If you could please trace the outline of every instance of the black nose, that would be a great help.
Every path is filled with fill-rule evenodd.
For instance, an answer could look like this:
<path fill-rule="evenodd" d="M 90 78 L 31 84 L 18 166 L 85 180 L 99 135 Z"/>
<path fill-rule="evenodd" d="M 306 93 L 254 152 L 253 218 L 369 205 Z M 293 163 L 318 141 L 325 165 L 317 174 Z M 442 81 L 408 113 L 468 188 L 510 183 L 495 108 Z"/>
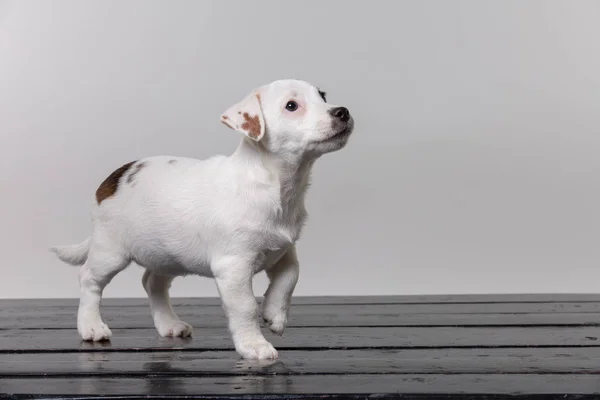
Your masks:
<path fill-rule="evenodd" d="M 347 122 L 350 118 L 350 114 L 348 109 L 344 107 L 337 107 L 335 108 L 334 108 L 329 111 L 332 116 L 336 117 L 345 122 Z"/>

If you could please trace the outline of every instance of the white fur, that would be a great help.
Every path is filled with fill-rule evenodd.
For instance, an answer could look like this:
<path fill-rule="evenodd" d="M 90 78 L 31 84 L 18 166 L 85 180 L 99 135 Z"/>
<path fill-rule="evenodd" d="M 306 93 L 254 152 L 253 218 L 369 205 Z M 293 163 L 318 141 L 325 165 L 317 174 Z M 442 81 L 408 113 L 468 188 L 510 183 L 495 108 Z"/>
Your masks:
<path fill-rule="evenodd" d="M 97 341 L 109 339 L 111 332 L 101 319 L 99 306 L 103 289 L 114 276 L 133 261 L 146 269 L 142 282 L 149 298 L 155 326 L 161 336 L 190 336 L 193 328 L 179 319 L 171 307 L 168 291 L 173 277 L 189 274 L 215 278 L 236 350 L 242 357 L 252 359 L 277 359 L 277 352 L 261 333 L 258 318 L 258 308 L 252 289 L 252 276 L 265 269 L 270 281 L 262 307 L 262 315 L 271 330 L 281 336 L 286 326 L 292 293 L 297 282 L 299 268 L 295 247 L 306 217 L 304 200 L 312 165 L 320 155 L 343 148 L 353 128 L 352 118 L 343 124 L 329 113 L 334 106 L 325 102 L 315 87 L 303 81 L 280 80 L 258 88 L 222 114 L 222 121 L 245 135 L 235 152 L 229 156 L 215 156 L 205 160 L 178 157 L 158 156 L 138 160 L 121 178 L 116 192 L 93 209 L 93 233 L 82 244 L 51 248 L 62 261 L 80 266 L 81 297 L 78 313 L 78 330 L 83 339 Z M 248 127 L 243 127 L 245 113 L 257 118 L 261 125 L 259 135 L 252 135 Z M 289 100 L 296 100 L 300 107 L 294 113 L 285 108 Z M 348 133 L 333 137 L 343 125 Z M 144 167 L 135 171 L 140 162 Z"/>

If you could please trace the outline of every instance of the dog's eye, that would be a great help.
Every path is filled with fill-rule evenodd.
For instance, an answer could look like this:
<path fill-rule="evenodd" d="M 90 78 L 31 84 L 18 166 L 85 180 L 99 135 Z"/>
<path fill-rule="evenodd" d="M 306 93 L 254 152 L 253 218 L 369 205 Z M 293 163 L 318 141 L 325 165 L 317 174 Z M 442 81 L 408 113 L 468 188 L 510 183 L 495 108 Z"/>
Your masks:
<path fill-rule="evenodd" d="M 298 104 L 294 101 L 289 101 L 286 105 L 286 109 L 289 111 L 293 112 L 297 110 L 298 108 Z"/>

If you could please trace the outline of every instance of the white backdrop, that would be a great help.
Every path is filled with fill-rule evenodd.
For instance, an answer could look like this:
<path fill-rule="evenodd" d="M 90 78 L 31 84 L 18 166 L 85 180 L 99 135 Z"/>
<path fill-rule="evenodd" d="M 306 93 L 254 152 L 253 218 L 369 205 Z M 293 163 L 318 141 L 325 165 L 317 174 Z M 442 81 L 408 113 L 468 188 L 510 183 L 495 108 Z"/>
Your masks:
<path fill-rule="evenodd" d="M 254 87 L 279 78 L 300 78 L 324 87 L 331 101 L 348 106 L 356 118 L 356 131 L 348 147 L 317 162 L 308 199 L 309 221 L 300 244 L 301 273 L 297 295 L 452 293 L 589 292 L 600 291 L 600 215 L 600 1 L 430 1 L 244 1 L 110 0 L 0 1 L 0 38 L 1 260 L 0 297 L 78 297 L 77 269 L 59 263 L 47 249 L 51 245 L 79 242 L 90 233 L 89 213 L 96 187 L 113 169 L 134 158 L 164 154 L 201 157 L 233 151 L 240 137 L 219 123 L 220 112 Z M 108 285 L 106 296 L 143 296 L 140 267 L 132 266 Z M 174 282 L 174 296 L 216 296 L 213 281 L 191 276 Z M 256 294 L 262 294 L 266 281 L 261 275 L 256 281 Z"/>

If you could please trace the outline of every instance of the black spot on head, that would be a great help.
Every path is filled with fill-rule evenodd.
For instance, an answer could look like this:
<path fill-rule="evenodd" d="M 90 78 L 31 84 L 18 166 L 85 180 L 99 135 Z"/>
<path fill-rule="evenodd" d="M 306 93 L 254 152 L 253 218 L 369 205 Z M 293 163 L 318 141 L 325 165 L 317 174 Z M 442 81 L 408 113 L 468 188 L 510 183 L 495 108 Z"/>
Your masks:
<path fill-rule="evenodd" d="M 323 101 L 327 102 L 326 97 L 326 92 L 322 91 L 323 90 L 318 89 L 318 92 L 321 97 L 323 100 Z"/>
<path fill-rule="evenodd" d="M 174 165 L 173 164 L 177 163 L 177 160 L 173 159 L 171 160 L 170 161 L 169 159 L 168 164 Z"/>

